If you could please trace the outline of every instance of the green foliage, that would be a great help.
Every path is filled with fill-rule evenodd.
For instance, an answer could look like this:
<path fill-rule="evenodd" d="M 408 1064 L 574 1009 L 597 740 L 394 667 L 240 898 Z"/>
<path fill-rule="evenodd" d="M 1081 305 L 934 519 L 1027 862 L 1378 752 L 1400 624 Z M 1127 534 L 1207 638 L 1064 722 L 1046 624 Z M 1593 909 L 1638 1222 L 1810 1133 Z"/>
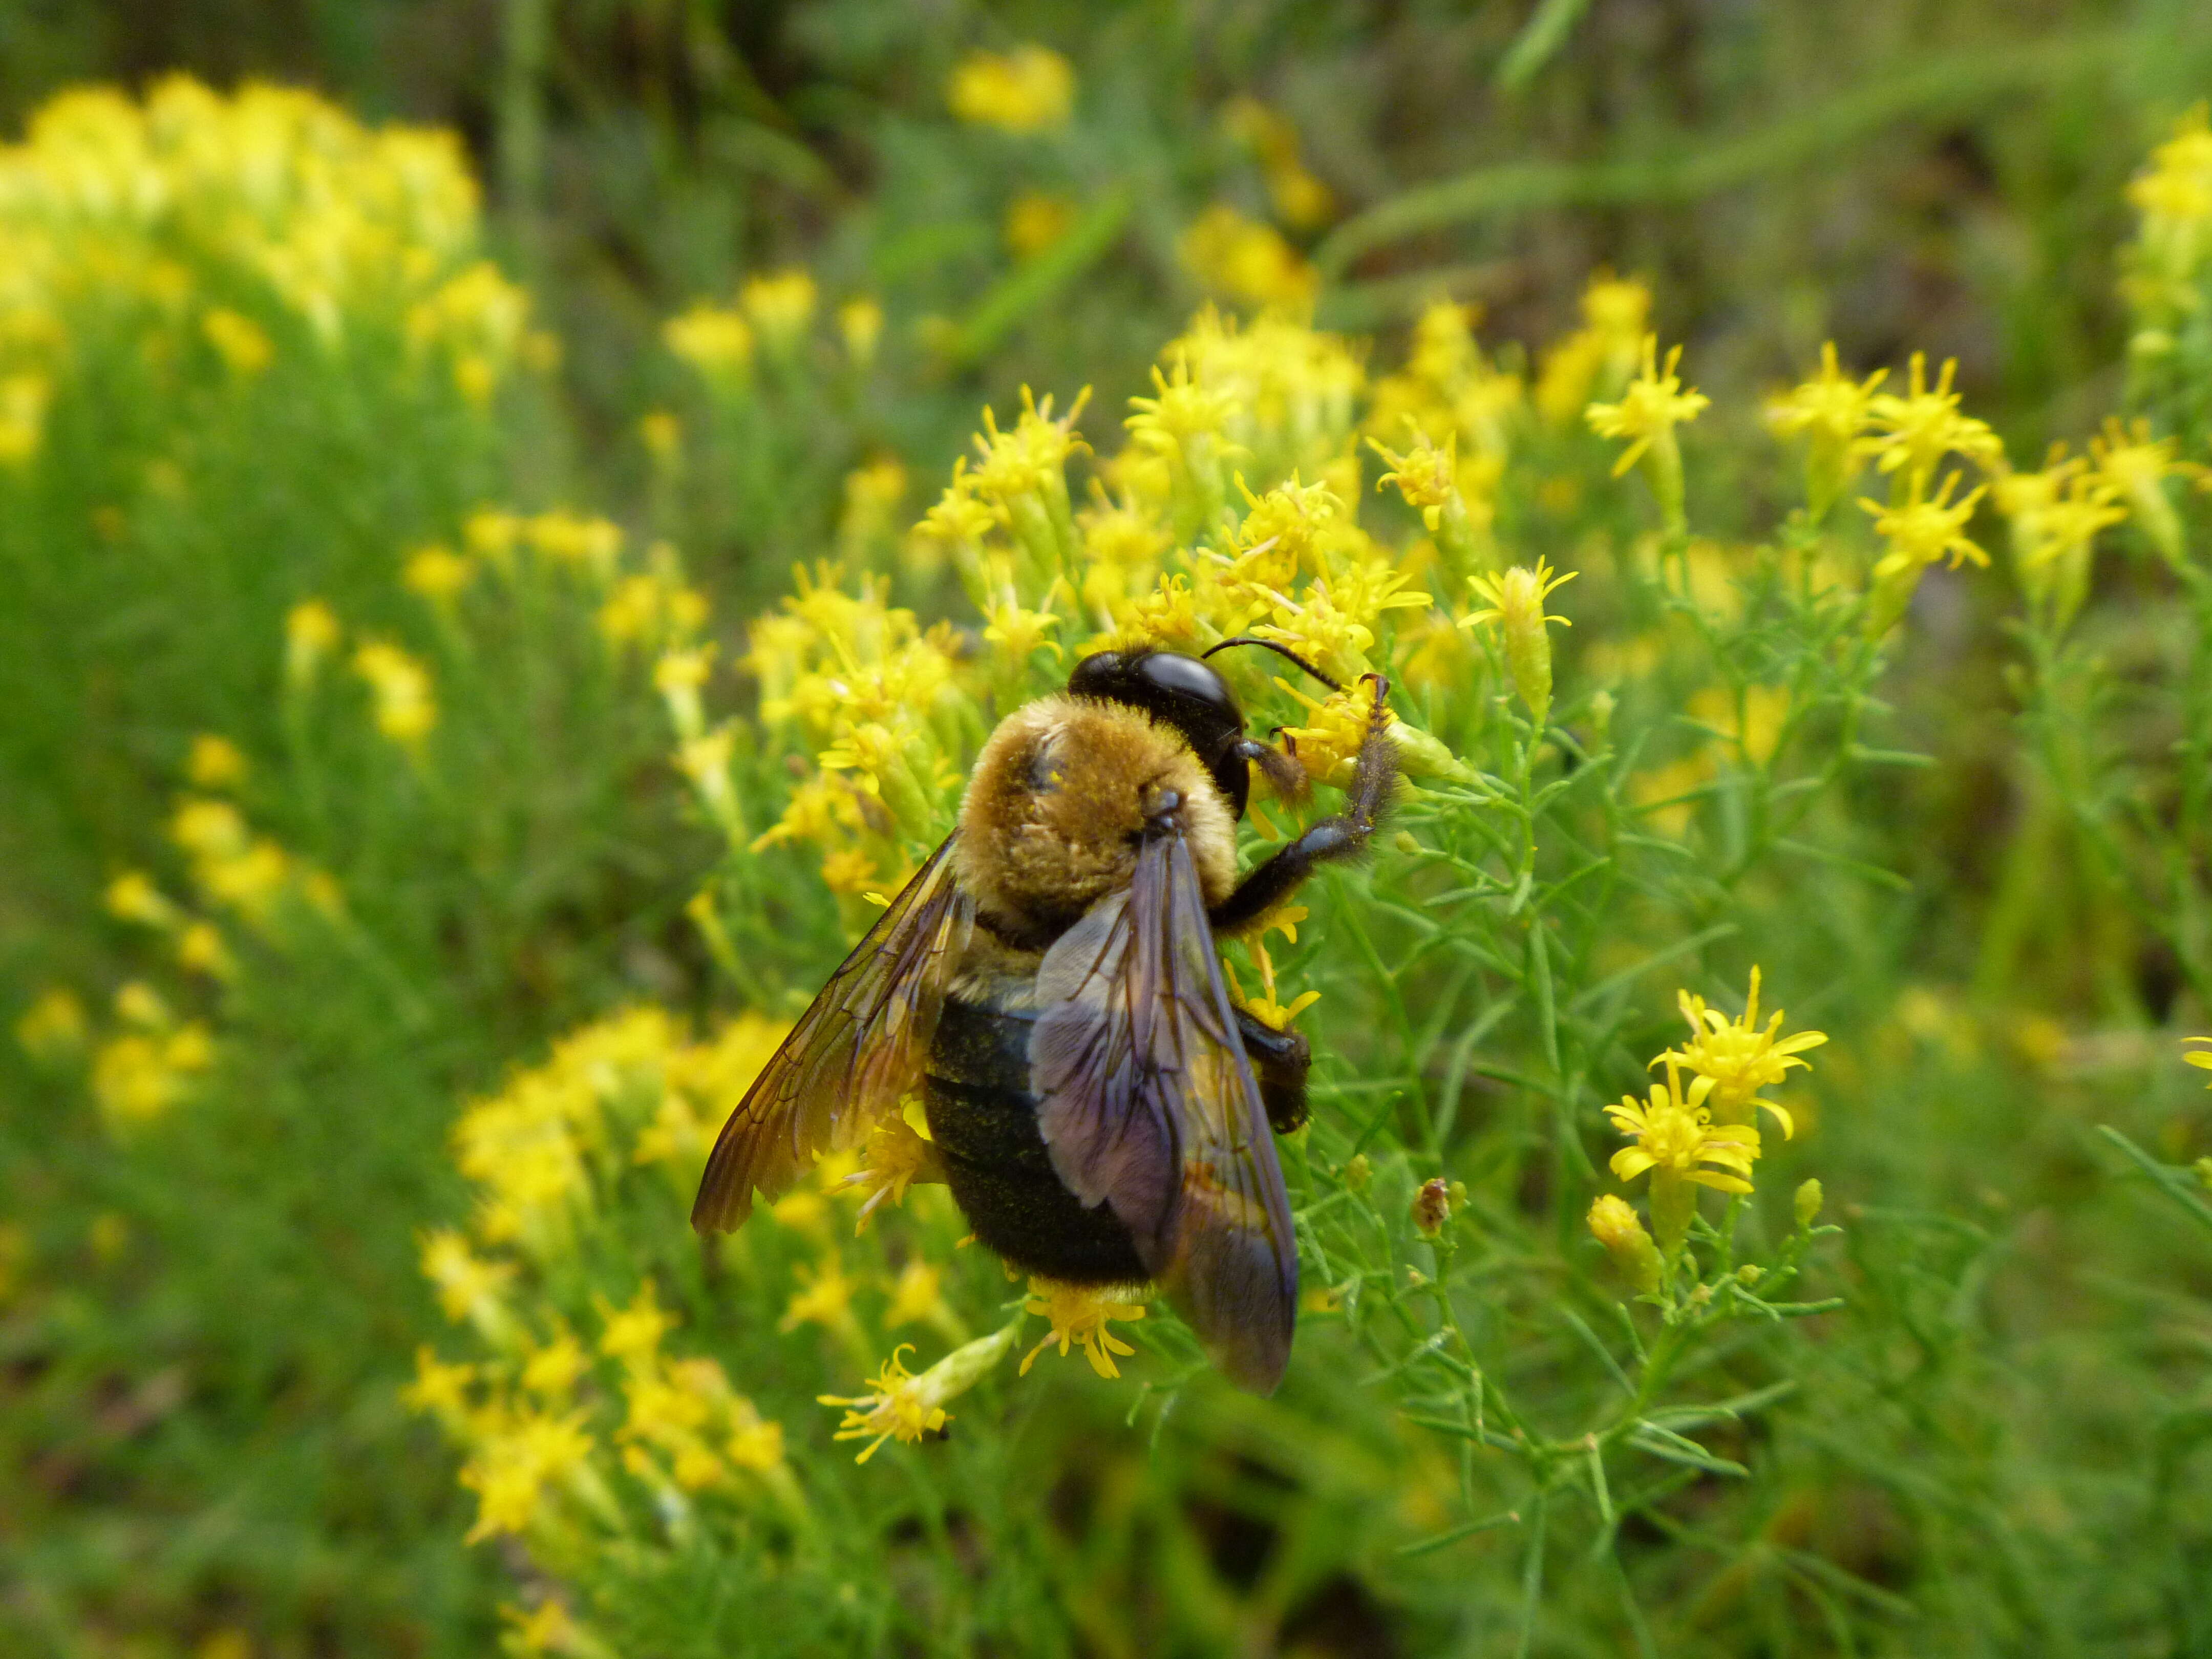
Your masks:
<path fill-rule="evenodd" d="M 1644 8 L 1547 4 L 1355 24 L 1332 7 L 966 16 L 842 3 L 765 13 L 520 3 L 464 52 L 394 51 L 453 26 L 442 4 L 317 10 L 324 81 L 495 134 L 494 233 L 447 140 L 362 127 L 308 97 L 164 88 L 56 104 L 0 169 L 0 1642 L 52 1655 L 759 1652 L 2193 1653 L 2207 1647 L 2206 1112 L 2177 1039 L 2212 1022 L 2212 586 L 2206 578 L 2212 159 L 2185 122 L 2123 194 L 2206 61 L 2191 10 L 2056 9 L 2049 36 L 1970 5 L 1899 52 L 1905 10 L 1782 8 L 1655 42 Z M 920 1142 L 893 1124 L 704 1250 L 684 1221 L 708 1137 L 849 941 L 946 829 L 982 735 L 1105 636 L 1195 644 L 1273 629 L 1354 688 L 1339 697 L 1227 657 L 1255 731 L 1289 727 L 1326 810 L 1379 671 L 1411 781 L 1368 866 L 1316 879 L 1287 931 L 1229 948 L 1239 996 L 1314 1038 L 1316 1120 L 1283 1144 L 1306 1291 L 1291 1374 L 1265 1401 L 1229 1389 L 1169 1310 L 1009 1283 L 937 1186 L 855 1212 Z M 63 68 L 106 63 L 96 17 L 0 16 L 7 93 L 28 113 Z M 1784 1076 L 1728 1071 L 1776 1001 L 1829 1038 Z M 298 68 L 299 42 L 179 23 L 249 64 Z M 1850 364 L 1761 409 L 1833 331 Z M 1963 355 L 1966 414 L 1903 356 Z M 1247 863 L 1300 814 L 1265 799 Z"/>

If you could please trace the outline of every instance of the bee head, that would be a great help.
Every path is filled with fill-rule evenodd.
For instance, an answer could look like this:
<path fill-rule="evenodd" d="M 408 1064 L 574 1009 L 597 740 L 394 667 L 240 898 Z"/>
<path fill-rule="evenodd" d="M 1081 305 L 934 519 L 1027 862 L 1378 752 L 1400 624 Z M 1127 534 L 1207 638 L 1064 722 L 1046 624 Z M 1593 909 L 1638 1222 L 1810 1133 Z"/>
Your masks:
<path fill-rule="evenodd" d="M 1224 678 L 1206 662 L 1188 655 L 1146 647 L 1095 653 L 1078 662 L 1066 685 L 1069 694 L 1133 707 L 1180 733 L 1212 777 L 1237 817 L 1244 813 L 1249 793 L 1249 764 L 1243 750 L 1244 721 L 1240 705 Z"/>

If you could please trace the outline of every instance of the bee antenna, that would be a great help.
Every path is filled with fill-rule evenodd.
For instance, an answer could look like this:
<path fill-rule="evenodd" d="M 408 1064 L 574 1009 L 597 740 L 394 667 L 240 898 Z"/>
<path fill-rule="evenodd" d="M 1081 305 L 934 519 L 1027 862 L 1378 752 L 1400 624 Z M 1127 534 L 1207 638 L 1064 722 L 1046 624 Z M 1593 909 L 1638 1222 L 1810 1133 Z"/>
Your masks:
<path fill-rule="evenodd" d="M 1341 684 L 1322 672 L 1299 655 L 1278 641 L 1255 636 L 1240 635 L 1223 641 L 1200 653 L 1202 658 L 1208 658 L 1220 651 L 1237 646 L 1258 646 L 1276 653 L 1334 691 L 1341 692 L 1344 689 Z"/>

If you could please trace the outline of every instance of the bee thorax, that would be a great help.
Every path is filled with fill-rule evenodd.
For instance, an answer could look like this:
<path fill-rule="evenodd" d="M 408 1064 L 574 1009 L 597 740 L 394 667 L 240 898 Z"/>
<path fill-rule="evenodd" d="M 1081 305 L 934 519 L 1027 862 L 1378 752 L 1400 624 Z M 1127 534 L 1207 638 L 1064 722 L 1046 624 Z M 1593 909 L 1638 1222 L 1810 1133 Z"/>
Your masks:
<path fill-rule="evenodd" d="M 1048 940 L 1069 927 L 1103 896 L 1128 885 L 1145 836 L 1169 829 L 1186 837 L 1209 906 L 1225 897 L 1236 882 L 1234 818 L 1220 792 L 1178 732 L 1136 709 L 1095 700 L 1058 696 L 1032 702 L 1002 720 L 978 758 L 963 804 L 957 850 L 959 878 L 991 927 L 1026 942 Z"/>

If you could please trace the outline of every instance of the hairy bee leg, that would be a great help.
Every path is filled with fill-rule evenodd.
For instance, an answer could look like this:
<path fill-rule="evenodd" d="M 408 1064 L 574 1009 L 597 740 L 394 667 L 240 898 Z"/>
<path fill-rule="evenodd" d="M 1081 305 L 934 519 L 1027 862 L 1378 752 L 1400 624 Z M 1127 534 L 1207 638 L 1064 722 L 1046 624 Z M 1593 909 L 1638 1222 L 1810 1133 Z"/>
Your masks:
<path fill-rule="evenodd" d="M 1217 932 L 1233 932 L 1255 921 L 1285 901 L 1320 864 L 1358 857 L 1364 850 L 1388 805 L 1398 775 L 1395 745 L 1388 734 L 1387 681 L 1379 676 L 1368 676 L 1375 688 L 1373 708 L 1355 762 L 1344 811 L 1312 823 L 1297 838 L 1256 867 L 1208 917 Z"/>
<path fill-rule="evenodd" d="M 1290 1133 L 1304 1125 L 1310 1115 L 1306 1084 L 1310 1066 L 1310 1046 L 1304 1035 L 1293 1030 L 1277 1030 L 1243 1007 L 1236 1009 L 1240 1037 L 1254 1068 L 1263 1106 L 1276 1133 Z"/>

